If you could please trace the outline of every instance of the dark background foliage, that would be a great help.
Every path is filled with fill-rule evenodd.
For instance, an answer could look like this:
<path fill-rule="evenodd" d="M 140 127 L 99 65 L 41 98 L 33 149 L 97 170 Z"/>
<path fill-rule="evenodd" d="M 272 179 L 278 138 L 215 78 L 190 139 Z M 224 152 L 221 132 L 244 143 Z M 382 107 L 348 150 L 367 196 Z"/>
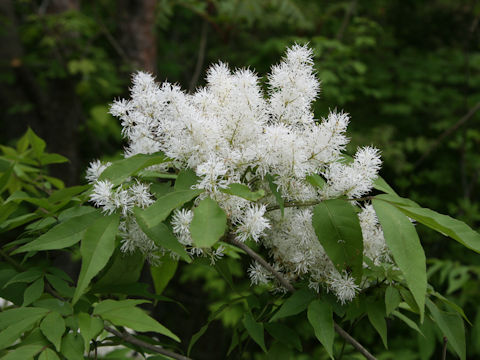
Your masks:
<path fill-rule="evenodd" d="M 362 1 L 252 0 L 100 0 L 96 1 L 78 0 L 5 0 L 0 2 L 0 68 L 1 144 L 13 143 L 30 125 L 47 143 L 48 150 L 68 157 L 71 163 L 54 168 L 53 173 L 69 184 L 80 184 L 85 167 L 91 159 L 118 157 L 122 146 L 119 123 L 107 113 L 112 99 L 127 96 L 131 72 L 140 69 L 154 73 L 159 81 L 177 82 L 190 92 L 202 84 L 207 65 L 220 59 L 234 67 L 248 66 L 265 75 L 290 44 L 308 42 L 314 50 L 317 73 L 322 82 L 322 93 L 314 108 L 318 119 L 328 114 L 329 109 L 338 108 L 351 114 L 351 150 L 360 145 L 375 145 L 381 149 L 384 163 L 382 175 L 399 193 L 435 210 L 461 219 L 477 230 L 480 224 L 480 71 L 480 2 L 473 0 L 366 0 Z M 478 255 L 428 232 L 419 225 L 428 258 L 442 258 L 430 262 L 430 281 L 465 309 L 474 326 L 468 329 L 468 352 L 472 359 L 480 356 L 479 278 Z M 204 324 L 208 315 L 207 305 L 228 295 L 229 290 L 213 269 L 201 265 L 180 268 L 167 294 L 184 303 L 191 315 L 186 315 L 173 304 L 157 306 L 157 312 L 163 316 L 177 317 L 184 324 L 181 338 L 188 338 Z M 234 306 L 216 321 L 196 346 L 196 358 L 214 358 L 227 351 L 231 335 L 228 327 L 237 320 Z M 384 351 L 372 332 L 352 329 L 368 344 L 387 358 L 417 358 L 417 338 L 407 337 L 408 331 L 391 334 L 391 352 Z M 242 272 L 239 268 L 237 281 L 241 282 Z"/>

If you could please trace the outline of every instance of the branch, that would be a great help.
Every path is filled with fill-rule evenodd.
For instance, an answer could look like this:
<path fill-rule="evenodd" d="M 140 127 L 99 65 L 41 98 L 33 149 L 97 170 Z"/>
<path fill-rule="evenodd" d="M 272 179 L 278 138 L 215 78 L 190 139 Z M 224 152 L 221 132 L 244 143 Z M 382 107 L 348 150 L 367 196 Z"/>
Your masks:
<path fill-rule="evenodd" d="M 315 201 L 295 202 L 296 201 L 290 202 L 285 202 L 283 206 L 284 208 L 291 207 L 309 207 L 314 206 L 319 204 L 324 200 L 313 200 Z M 373 197 L 375 196 L 367 196 L 359 198 L 347 199 L 345 200 L 359 202 L 370 201 L 375 198 Z M 267 212 L 280 209 L 280 205 L 270 205 L 272 206 L 268 206 L 266 210 Z"/>
<path fill-rule="evenodd" d="M 437 148 L 443 140 L 454 132 L 469 120 L 480 108 L 480 101 L 474 107 L 470 109 L 468 113 L 462 117 L 459 121 L 442 133 L 438 139 L 430 146 L 418 161 L 414 164 L 414 168 L 416 168 L 423 163 L 425 159 L 429 156 L 431 152 Z"/>
<path fill-rule="evenodd" d="M 193 76 L 189 85 L 189 92 L 192 93 L 195 89 L 203 66 L 207 41 L 208 27 L 208 23 L 205 19 L 202 24 L 200 39 L 198 54 L 197 60 Z"/>
<path fill-rule="evenodd" d="M 181 355 L 165 349 L 159 346 L 156 346 L 148 343 L 136 338 L 128 333 L 123 333 L 113 328 L 104 325 L 104 329 L 108 332 L 131 344 L 147 349 L 153 352 L 157 353 L 179 360 L 192 360 L 191 358 Z"/>
<path fill-rule="evenodd" d="M 262 257 L 249 247 L 243 243 L 238 241 L 234 239 L 229 235 L 225 240 L 225 241 L 241 249 L 247 253 L 250 257 L 262 265 L 266 269 L 271 272 L 280 283 L 284 287 L 290 292 L 295 292 L 296 290 L 290 283 L 287 279 L 285 279 L 281 273 L 277 271 L 266 261 Z M 344 330 L 336 323 L 334 321 L 334 328 L 337 333 L 349 343 L 368 360 L 377 360 L 374 356 L 349 334 Z"/>

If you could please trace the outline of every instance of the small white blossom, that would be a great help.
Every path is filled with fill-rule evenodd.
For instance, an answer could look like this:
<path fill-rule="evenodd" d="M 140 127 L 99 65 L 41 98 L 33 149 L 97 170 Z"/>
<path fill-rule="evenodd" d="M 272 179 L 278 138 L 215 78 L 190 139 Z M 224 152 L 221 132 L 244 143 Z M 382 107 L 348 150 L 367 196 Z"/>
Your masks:
<path fill-rule="evenodd" d="M 243 242 L 250 238 L 250 237 L 258 243 L 260 236 L 262 236 L 267 228 L 270 228 L 270 225 L 268 221 L 264 216 L 266 209 L 265 205 L 260 206 L 256 205 L 248 207 L 239 225 L 236 230 L 237 239 Z"/>
<path fill-rule="evenodd" d="M 104 170 L 112 164 L 110 162 L 104 163 L 103 163 L 99 160 L 97 160 L 90 163 L 88 169 L 87 167 L 86 175 L 85 177 L 90 184 L 95 183 L 98 179 Z"/>

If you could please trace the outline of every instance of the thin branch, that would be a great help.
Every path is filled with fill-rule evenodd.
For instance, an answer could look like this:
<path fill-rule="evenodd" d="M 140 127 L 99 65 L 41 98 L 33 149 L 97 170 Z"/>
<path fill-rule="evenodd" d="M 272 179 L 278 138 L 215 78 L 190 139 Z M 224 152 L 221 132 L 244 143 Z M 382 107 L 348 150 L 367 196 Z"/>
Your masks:
<path fill-rule="evenodd" d="M 249 247 L 243 243 L 232 238 L 233 237 L 228 237 L 225 241 L 241 249 L 247 253 L 250 257 L 262 265 L 266 269 L 272 273 L 282 286 L 286 288 L 290 292 L 295 292 L 296 289 L 277 271 L 266 261 L 262 257 Z"/>
<path fill-rule="evenodd" d="M 443 347 L 442 356 L 442 360 L 446 360 L 447 345 L 448 341 L 447 337 L 445 335 L 443 338 Z"/>
<path fill-rule="evenodd" d="M 202 24 L 198 54 L 197 60 L 193 76 L 189 85 L 189 92 L 191 93 L 194 91 L 199 79 L 200 75 L 204 62 L 206 48 L 208 31 L 208 22 L 204 19 Z"/>
<path fill-rule="evenodd" d="M 336 40 L 341 41 L 343 38 L 345 31 L 349 24 L 352 16 L 355 10 L 357 3 L 358 0 L 353 0 L 350 4 L 345 14 L 343 21 L 339 30 L 336 36 Z"/>
<path fill-rule="evenodd" d="M 157 353 L 179 360 L 192 360 L 191 358 L 181 355 L 165 349 L 159 346 L 156 346 L 148 343 L 136 338 L 128 333 L 123 333 L 113 328 L 104 325 L 104 329 L 108 332 L 118 337 L 123 340 L 132 344 L 149 350 L 153 352 Z"/>
<path fill-rule="evenodd" d="M 283 206 L 284 208 L 293 207 L 307 207 L 314 206 L 319 204 L 324 200 L 313 200 L 315 201 L 295 202 L 285 202 Z M 347 199 L 345 200 L 358 202 L 369 201 L 375 198 L 374 197 L 374 196 L 366 196 L 364 197 L 352 199 Z M 266 210 L 267 212 L 280 209 L 280 205 L 270 205 L 272 206 L 268 206 Z"/>
<path fill-rule="evenodd" d="M 468 113 L 463 116 L 460 120 L 445 131 L 441 134 L 439 138 L 429 147 L 418 161 L 414 164 L 414 168 L 416 168 L 425 161 L 426 158 L 430 155 L 432 151 L 436 149 L 444 139 L 453 133 L 457 130 L 469 120 L 480 108 L 480 101 L 475 106 L 468 111 Z"/>
<path fill-rule="evenodd" d="M 290 292 L 295 292 L 296 290 L 290 283 L 287 279 L 285 279 L 281 273 L 277 271 L 266 261 L 262 257 L 249 247 L 243 243 L 236 240 L 229 236 L 225 240 L 225 242 L 229 243 L 241 249 L 246 252 L 249 256 L 260 264 L 266 269 L 271 272 L 280 283 L 284 287 Z M 337 333 L 349 343 L 368 360 L 378 360 L 356 340 L 342 328 L 338 324 L 334 322 L 334 328 Z"/>

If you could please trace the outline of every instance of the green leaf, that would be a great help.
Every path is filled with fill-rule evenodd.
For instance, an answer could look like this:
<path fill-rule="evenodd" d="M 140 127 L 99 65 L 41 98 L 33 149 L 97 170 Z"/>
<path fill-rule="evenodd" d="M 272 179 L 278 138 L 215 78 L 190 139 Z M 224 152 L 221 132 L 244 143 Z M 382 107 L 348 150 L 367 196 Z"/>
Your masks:
<path fill-rule="evenodd" d="M 264 352 L 267 352 L 265 345 L 264 338 L 264 328 L 262 323 L 260 323 L 256 322 L 251 313 L 247 312 L 244 316 L 243 321 L 242 321 L 248 333 L 253 340 L 261 347 Z"/>
<path fill-rule="evenodd" d="M 31 269 L 24 272 L 20 273 L 19 273 L 11 278 L 3 287 L 4 288 L 5 288 L 10 285 L 16 283 L 30 283 L 36 280 L 42 276 L 43 274 L 40 270 Z"/>
<path fill-rule="evenodd" d="M 0 194 L 4 191 L 10 179 L 12 172 L 13 172 L 14 164 L 12 163 L 6 171 L 1 175 L 0 180 Z"/>
<path fill-rule="evenodd" d="M 316 294 L 309 289 L 300 289 L 292 294 L 282 305 L 278 311 L 274 315 L 270 320 L 270 322 L 286 317 L 295 315 L 305 310 L 310 302 L 315 298 L 316 298 Z"/>
<path fill-rule="evenodd" d="M 197 183 L 199 179 L 199 178 L 196 174 L 192 169 L 182 169 L 178 174 L 177 178 L 175 182 L 174 189 L 176 191 L 187 190 L 191 190 L 191 187 Z"/>
<path fill-rule="evenodd" d="M 81 193 L 85 191 L 91 187 L 90 185 L 82 185 L 80 186 L 76 186 L 70 187 L 55 191 L 52 194 L 48 199 L 50 203 L 55 203 L 66 200 L 71 200 L 72 197 Z"/>
<path fill-rule="evenodd" d="M 45 141 L 36 135 L 31 128 L 28 128 L 26 134 L 33 149 L 35 156 L 38 157 L 43 154 L 46 145 Z"/>
<path fill-rule="evenodd" d="M 33 325 L 43 317 L 47 311 L 39 311 L 35 314 L 30 314 L 30 316 L 26 318 L 20 317 L 15 319 L 15 322 L 11 323 L 8 327 L 4 328 L 0 333 L 0 350 L 6 348 L 19 338 L 22 333 L 31 329 Z M 30 309 L 28 308 L 20 308 L 23 309 Z M 21 311 L 16 314 L 21 314 Z"/>
<path fill-rule="evenodd" d="M 396 310 L 392 312 L 392 315 L 396 317 L 402 321 L 408 326 L 412 329 L 416 331 L 423 336 L 423 334 L 422 332 L 416 323 L 406 316 L 398 311 L 399 310 Z"/>
<path fill-rule="evenodd" d="M 386 315 L 388 316 L 397 308 L 401 301 L 399 290 L 392 286 L 390 286 L 386 289 L 385 294 L 385 299 Z"/>
<path fill-rule="evenodd" d="M 62 339 L 62 337 L 66 329 L 65 322 L 62 316 L 58 313 L 53 311 L 48 314 L 42 321 L 40 325 L 40 329 L 45 336 L 55 347 L 57 351 L 60 351 Z"/>
<path fill-rule="evenodd" d="M 388 194 L 398 195 L 382 177 L 378 176 L 376 180 L 374 181 L 373 186 L 374 188 Z"/>
<path fill-rule="evenodd" d="M 104 326 L 104 322 L 100 318 L 94 317 L 88 314 L 82 312 L 77 315 L 78 319 L 79 329 L 80 327 L 80 333 L 83 338 L 86 349 L 88 352 L 88 346 L 91 340 L 96 338 L 103 330 Z"/>
<path fill-rule="evenodd" d="M 60 300 L 56 298 L 48 298 L 46 299 L 39 300 L 34 303 L 34 305 L 38 308 L 42 308 L 41 310 L 45 309 L 54 311 L 64 316 L 68 316 L 73 314 L 73 309 L 72 305 L 68 302 L 65 302 Z"/>
<path fill-rule="evenodd" d="M 306 177 L 306 181 L 310 183 L 313 186 L 321 189 L 326 183 L 325 181 L 320 175 L 316 174 L 311 174 L 313 175 L 309 175 Z"/>
<path fill-rule="evenodd" d="M 0 312 L 0 331 L 8 327 L 13 324 L 17 323 L 19 319 L 35 318 L 39 319 L 49 311 L 47 310 L 34 307 L 23 307 L 19 308 L 15 308 L 6 310 Z"/>
<path fill-rule="evenodd" d="M 24 300 L 22 306 L 25 306 L 24 307 L 29 305 L 33 302 L 40 298 L 40 297 L 43 293 L 44 287 L 44 281 L 42 276 L 28 287 L 27 288 L 24 293 Z"/>
<path fill-rule="evenodd" d="M 83 355 L 84 351 L 84 345 L 82 337 L 78 334 L 74 334 L 73 332 L 69 332 L 62 340 L 61 347 L 61 352 L 67 360 L 82 360 L 84 359 Z"/>
<path fill-rule="evenodd" d="M 161 197 L 153 204 L 146 209 L 137 211 L 136 214 L 137 219 L 140 217 L 145 225 L 150 228 L 152 228 L 163 222 L 173 210 L 188 202 L 203 192 L 203 190 L 196 189 L 192 190 L 184 190 L 171 192 Z"/>
<path fill-rule="evenodd" d="M 406 215 L 427 226 L 457 241 L 466 247 L 480 254 L 480 234 L 463 222 L 446 215 L 440 214 L 432 210 L 425 208 L 409 207 L 401 205 L 396 207 Z"/>
<path fill-rule="evenodd" d="M 307 317 L 309 322 L 312 326 L 314 330 L 315 335 L 320 342 L 324 347 L 332 360 L 333 358 L 334 327 L 333 318 L 333 312 L 331 306 L 327 301 L 315 300 L 309 304 L 307 313 Z"/>
<path fill-rule="evenodd" d="M 62 249 L 76 244 L 81 238 L 85 229 L 89 227 L 93 221 L 102 216 L 99 211 L 94 211 L 85 214 L 70 218 L 64 222 L 57 225 L 36 239 L 22 246 L 14 251 L 13 254 L 30 251 L 51 250 Z"/>
<path fill-rule="evenodd" d="M 367 302 L 367 312 L 368 318 L 370 322 L 376 330 L 381 337 L 384 346 L 388 349 L 387 340 L 387 326 L 385 318 L 385 309 L 382 302 Z"/>
<path fill-rule="evenodd" d="M 174 259 L 168 254 L 165 255 L 160 258 L 160 264 L 157 266 L 150 266 L 150 271 L 152 278 L 154 286 L 155 294 L 161 294 L 175 274 L 178 264 L 178 260 Z"/>
<path fill-rule="evenodd" d="M 280 342 L 286 344 L 288 344 L 294 347 L 299 351 L 302 351 L 302 346 L 301 341 L 296 331 L 285 325 L 281 323 L 264 323 L 265 328 L 269 334 Z"/>
<path fill-rule="evenodd" d="M 179 255 L 182 259 L 188 263 L 192 261 L 189 255 L 186 251 L 182 244 L 179 243 L 179 242 L 167 225 L 163 223 L 159 223 L 153 227 L 149 227 L 144 221 L 140 209 L 134 207 L 134 212 L 137 222 L 142 230 L 157 246 L 166 248 Z"/>
<path fill-rule="evenodd" d="M 255 191 L 250 190 L 250 188 L 246 185 L 238 183 L 232 183 L 234 184 L 230 184 L 227 188 L 221 188 L 220 191 L 224 193 L 240 197 L 250 201 L 256 201 L 260 199 L 265 196 L 265 193 L 263 189 L 262 189 Z"/>
<path fill-rule="evenodd" d="M 58 154 L 44 154 L 39 157 L 40 164 L 43 165 L 41 166 L 52 164 L 64 163 L 69 161 L 68 158 Z M 59 188 L 64 187 L 62 186 L 58 186 L 58 184 L 62 184 L 64 183 L 59 180 L 54 178 L 48 177 L 44 177 L 49 181 L 55 186 Z M 51 180 L 56 179 L 53 181 Z"/>
<path fill-rule="evenodd" d="M 138 154 L 115 162 L 104 170 L 98 180 L 109 180 L 116 186 L 124 182 L 129 177 L 136 174 L 139 171 L 150 166 L 160 164 L 168 160 L 162 153 L 157 153 L 153 154 Z"/>
<path fill-rule="evenodd" d="M 75 288 L 68 285 L 68 283 L 64 280 L 59 277 L 49 274 L 47 274 L 46 277 L 48 281 L 59 294 L 64 297 L 72 298 L 74 294 Z"/>
<path fill-rule="evenodd" d="M 391 252 L 396 263 L 404 275 L 407 284 L 419 308 L 421 320 L 423 318 L 427 283 L 425 255 L 416 231 L 414 226 L 404 214 L 394 206 L 384 201 L 380 200 L 374 199 L 372 203 L 384 233 L 385 241 Z"/>
<path fill-rule="evenodd" d="M 106 286 L 115 286 L 134 283 L 138 281 L 145 263 L 144 257 L 140 252 L 128 253 L 124 253 L 119 250 L 114 253 L 112 264 L 101 278 L 94 284 L 94 289 Z"/>
<path fill-rule="evenodd" d="M 60 360 L 60 359 L 56 353 L 52 350 L 49 348 L 45 348 L 40 355 L 39 354 L 38 360 Z"/>
<path fill-rule="evenodd" d="M 216 201 L 215 201 L 210 198 L 204 198 L 194 210 L 194 215 L 190 226 L 190 230 L 194 245 L 198 247 L 212 247 L 224 234 L 227 227 L 227 218 L 225 212 L 219 206 Z"/>
<path fill-rule="evenodd" d="M 30 344 L 28 345 L 20 346 L 17 348 L 8 352 L 8 354 L 1 358 L 4 360 L 22 360 L 33 359 L 33 357 L 41 351 L 42 351 L 43 347 L 41 344 Z"/>
<path fill-rule="evenodd" d="M 273 194 L 279 206 L 281 212 L 282 218 L 284 215 L 284 200 L 279 190 L 277 185 L 274 182 L 274 178 L 272 175 L 268 174 L 265 177 L 269 183 L 269 187 Z"/>
<path fill-rule="evenodd" d="M 102 270 L 108 262 L 114 251 L 115 247 L 115 238 L 118 231 L 119 219 L 119 214 L 113 214 L 108 216 L 103 216 L 96 220 L 85 232 L 81 243 L 80 250 L 82 258 L 82 264 L 77 284 L 72 302 L 75 304 L 88 286 L 92 278 Z"/>
<path fill-rule="evenodd" d="M 433 319 L 441 331 L 443 335 L 447 337 L 448 343 L 454 350 L 461 360 L 466 360 L 466 350 L 465 331 L 463 321 L 457 313 L 448 313 L 441 310 L 431 301 L 427 298 L 426 304 L 431 314 Z"/>
<path fill-rule="evenodd" d="M 97 304 L 93 314 L 99 315 L 104 319 L 109 321 L 115 325 L 128 327 L 134 330 L 142 332 L 153 331 L 169 337 L 176 341 L 180 342 L 179 338 L 169 330 L 154 319 L 145 313 L 142 309 L 135 307 L 135 305 L 146 301 L 130 300 L 124 300 L 118 301 L 110 300 L 106 300 Z"/>
<path fill-rule="evenodd" d="M 363 239 L 358 217 L 353 207 L 347 200 L 335 199 L 333 200 L 326 200 L 315 206 L 312 221 L 315 232 L 320 242 L 328 256 L 340 273 L 344 270 L 351 269 L 352 274 L 357 284 L 361 281 L 363 268 Z"/>

